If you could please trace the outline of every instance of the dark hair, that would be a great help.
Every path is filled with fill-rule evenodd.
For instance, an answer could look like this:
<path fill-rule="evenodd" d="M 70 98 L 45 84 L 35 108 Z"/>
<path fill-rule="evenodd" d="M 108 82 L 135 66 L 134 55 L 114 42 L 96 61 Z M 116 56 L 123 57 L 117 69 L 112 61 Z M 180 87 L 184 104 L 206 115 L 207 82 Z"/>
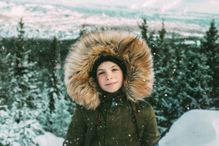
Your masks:
<path fill-rule="evenodd" d="M 116 63 L 121 69 L 123 73 L 124 78 L 126 77 L 127 71 L 125 61 L 119 57 L 110 55 L 101 54 L 97 60 L 95 61 L 91 71 L 91 76 L 96 82 L 97 78 L 97 75 L 96 77 L 97 71 L 97 69 L 100 64 L 106 61 L 110 61 Z"/>

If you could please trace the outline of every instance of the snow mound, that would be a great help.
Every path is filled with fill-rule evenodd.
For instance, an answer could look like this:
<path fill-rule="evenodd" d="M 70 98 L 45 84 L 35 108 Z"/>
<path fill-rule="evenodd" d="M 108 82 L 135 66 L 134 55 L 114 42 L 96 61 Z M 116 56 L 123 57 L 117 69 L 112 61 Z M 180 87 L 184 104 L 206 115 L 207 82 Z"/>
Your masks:
<path fill-rule="evenodd" d="M 191 110 L 182 115 L 171 127 L 169 132 L 160 140 L 159 145 L 160 146 L 219 146 L 219 111 L 201 110 Z M 45 135 L 38 136 L 36 139 L 40 146 L 62 146 L 64 139 L 58 137 L 51 133 L 47 132 L 46 131 Z"/>
<path fill-rule="evenodd" d="M 219 146 L 219 111 L 201 110 L 191 110 L 182 115 L 171 127 L 169 131 L 161 140 L 159 144 L 161 146 Z"/>
<path fill-rule="evenodd" d="M 51 133 L 47 132 L 43 135 L 41 135 L 36 138 L 36 140 L 40 146 L 62 146 L 62 144 L 64 140 L 63 138 L 60 138 Z"/>

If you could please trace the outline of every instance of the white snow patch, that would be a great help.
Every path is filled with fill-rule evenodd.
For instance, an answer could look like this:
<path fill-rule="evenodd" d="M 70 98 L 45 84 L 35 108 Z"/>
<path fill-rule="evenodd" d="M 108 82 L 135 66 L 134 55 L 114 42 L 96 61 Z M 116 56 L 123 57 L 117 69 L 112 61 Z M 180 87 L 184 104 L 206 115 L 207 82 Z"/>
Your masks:
<path fill-rule="evenodd" d="M 219 111 L 201 110 L 191 110 L 182 115 L 172 126 L 167 134 L 160 140 L 159 145 L 160 146 L 219 146 Z M 48 132 L 45 133 L 47 134 L 36 137 L 36 140 L 39 144 L 41 146 L 62 146 L 64 139 L 56 136 Z"/>
<path fill-rule="evenodd" d="M 70 39 L 77 38 L 80 30 L 82 26 L 94 27 L 105 27 L 129 30 L 130 31 L 139 31 L 138 25 L 143 16 L 147 16 L 149 23 L 148 23 L 150 30 L 154 31 L 158 31 L 162 27 L 161 20 L 165 18 L 165 29 L 170 33 L 173 31 L 184 36 L 188 35 L 191 36 L 202 36 L 209 26 L 209 22 L 211 17 L 218 21 L 219 15 L 211 15 L 207 13 L 196 13 L 182 14 L 182 12 L 165 12 L 160 13 L 155 9 L 138 9 L 140 8 L 134 10 L 127 7 L 122 7 L 99 5 L 88 5 L 88 2 L 83 4 L 79 2 L 72 2 L 65 0 L 65 3 L 63 0 L 47 1 L 40 0 L 36 1 L 26 2 L 26 0 L 16 0 L 10 1 L 2 0 L 0 3 L 0 37 L 13 37 L 17 36 L 17 27 L 21 17 L 25 24 L 26 37 L 31 38 L 52 38 L 55 36 L 60 39 Z"/>
<path fill-rule="evenodd" d="M 169 131 L 161 140 L 159 144 L 161 146 L 219 146 L 219 111 L 201 110 L 192 110 L 188 112 L 187 112 L 180 117 L 172 126 Z"/>
<path fill-rule="evenodd" d="M 43 135 L 41 135 L 36 138 L 36 140 L 40 146 L 62 146 L 62 144 L 64 140 L 63 138 L 60 138 L 51 133 L 47 132 Z"/>

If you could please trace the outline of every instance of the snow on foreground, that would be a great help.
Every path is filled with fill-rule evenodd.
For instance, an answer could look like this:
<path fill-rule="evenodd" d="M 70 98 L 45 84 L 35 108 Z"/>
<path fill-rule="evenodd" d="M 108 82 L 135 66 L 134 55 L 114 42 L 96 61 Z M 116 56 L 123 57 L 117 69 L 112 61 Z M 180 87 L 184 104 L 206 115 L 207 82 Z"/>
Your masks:
<path fill-rule="evenodd" d="M 40 146 L 62 146 L 62 144 L 64 140 L 63 138 L 56 137 L 56 136 L 48 132 L 46 132 L 45 135 L 38 136 L 36 139 L 36 140 Z"/>
<path fill-rule="evenodd" d="M 171 127 L 169 131 L 161 140 L 159 144 L 161 146 L 219 146 L 219 111 L 201 110 L 190 110 L 192 111 L 187 112 L 180 117 Z"/>
<path fill-rule="evenodd" d="M 171 127 L 169 132 L 162 138 L 159 144 L 159 146 L 219 146 L 219 111 L 201 110 L 191 110 L 182 115 Z M 40 146 L 62 146 L 62 144 L 64 140 L 63 138 L 59 138 L 50 133 L 46 133 L 45 135 L 38 136 L 36 139 Z"/>

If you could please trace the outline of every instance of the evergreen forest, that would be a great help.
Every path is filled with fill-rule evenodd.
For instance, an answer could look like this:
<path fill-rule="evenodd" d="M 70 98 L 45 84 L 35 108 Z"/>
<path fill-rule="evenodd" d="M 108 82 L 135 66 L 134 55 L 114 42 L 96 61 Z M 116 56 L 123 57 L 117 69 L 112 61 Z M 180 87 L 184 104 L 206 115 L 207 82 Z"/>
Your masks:
<path fill-rule="evenodd" d="M 60 137 L 65 137 L 69 123 L 74 112 L 75 104 L 66 93 L 64 82 L 64 72 L 63 67 L 67 53 L 71 47 L 83 33 L 91 30 L 83 29 L 76 39 L 60 40 L 55 37 L 51 39 L 37 39 L 25 37 L 25 22 L 21 19 L 18 23 L 17 28 L 18 36 L 11 38 L 1 38 L 0 41 L 0 139 L 0 146 L 11 146 L 15 141 L 23 146 L 36 145 L 35 136 L 43 134 L 46 130 Z M 158 32 L 150 29 L 146 18 L 142 18 L 142 22 L 138 24 L 140 36 L 147 42 L 152 51 L 154 62 L 155 81 L 154 90 L 152 96 L 147 99 L 155 109 L 157 117 L 160 133 L 164 136 L 174 122 L 184 113 L 192 109 L 196 109 L 219 110 L 219 35 L 215 19 L 209 22 L 209 28 L 202 37 L 186 37 L 173 33 L 167 32 L 164 21 L 161 22 L 162 26 Z"/>

